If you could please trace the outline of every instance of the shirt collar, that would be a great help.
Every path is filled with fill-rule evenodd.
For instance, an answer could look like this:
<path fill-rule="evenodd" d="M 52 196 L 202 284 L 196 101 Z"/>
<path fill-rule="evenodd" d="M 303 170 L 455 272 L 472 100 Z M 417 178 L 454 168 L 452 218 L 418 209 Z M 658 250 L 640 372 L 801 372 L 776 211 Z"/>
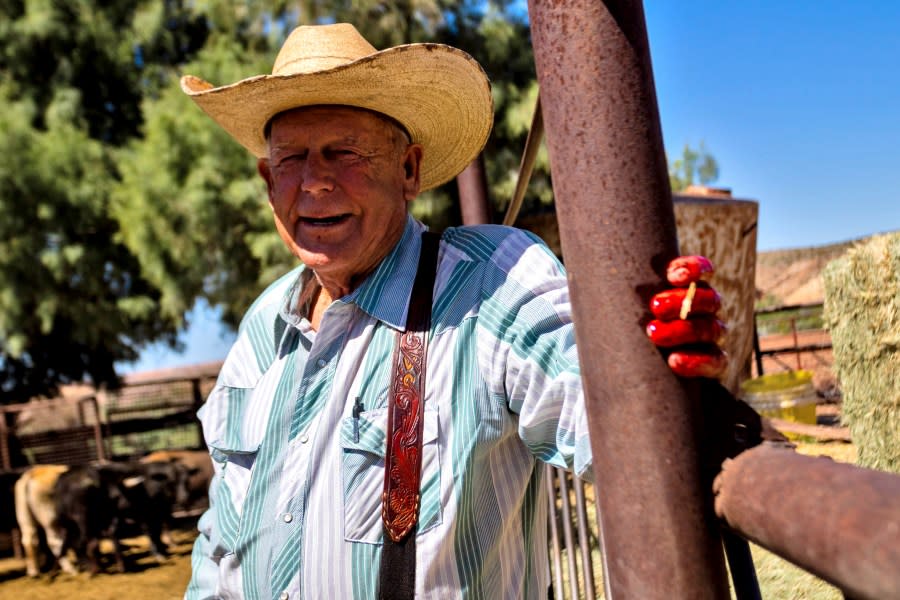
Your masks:
<path fill-rule="evenodd" d="M 414 279 L 416 275 L 421 245 L 421 234 L 427 228 L 408 214 L 403 234 L 400 240 L 370 276 L 353 292 L 341 300 L 348 302 L 354 302 L 364 311 L 373 317 L 400 331 L 405 330 L 406 317 Z"/>
<path fill-rule="evenodd" d="M 421 234 L 427 228 L 408 214 L 404 230 L 400 240 L 376 268 L 374 272 L 355 290 L 337 301 L 346 304 L 354 303 L 369 315 L 400 331 L 405 331 L 406 317 L 413 283 L 417 270 L 421 244 Z M 282 318 L 288 323 L 298 326 L 301 320 L 296 309 L 298 299 L 305 279 L 301 273 L 286 293 L 280 312 Z"/>

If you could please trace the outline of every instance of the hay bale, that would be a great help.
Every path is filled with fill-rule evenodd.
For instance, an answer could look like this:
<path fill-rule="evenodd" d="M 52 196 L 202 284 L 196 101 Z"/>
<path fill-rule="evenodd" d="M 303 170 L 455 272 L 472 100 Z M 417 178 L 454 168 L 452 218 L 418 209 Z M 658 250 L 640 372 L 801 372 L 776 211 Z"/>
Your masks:
<path fill-rule="evenodd" d="M 890 234 L 875 237 L 847 251 L 842 257 L 828 264 L 823 273 L 825 288 L 825 321 L 832 337 L 835 371 L 841 383 L 843 395 L 842 419 L 848 427 L 858 452 L 858 462 L 861 466 L 900 473 L 900 234 Z"/>

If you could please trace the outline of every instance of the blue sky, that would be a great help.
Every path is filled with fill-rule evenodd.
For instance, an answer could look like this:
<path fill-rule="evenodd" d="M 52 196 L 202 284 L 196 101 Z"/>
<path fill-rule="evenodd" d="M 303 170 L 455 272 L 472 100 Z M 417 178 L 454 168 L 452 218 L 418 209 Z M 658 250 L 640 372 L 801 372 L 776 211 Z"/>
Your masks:
<path fill-rule="evenodd" d="M 758 247 L 760 251 L 828 244 L 900 229 L 900 202 L 894 197 L 900 186 L 900 3 L 892 0 L 745 1 L 717 0 L 645 0 L 644 4 L 665 146 L 670 157 L 679 155 L 685 143 L 697 149 L 701 142 L 720 164 L 718 185 L 731 188 L 735 197 L 759 201 Z M 202 303 L 188 316 L 192 325 L 182 337 L 186 347 L 182 354 L 158 346 L 147 349 L 138 363 L 124 367 L 128 372 L 223 359 L 234 336 L 218 324 L 218 314 Z"/>
<path fill-rule="evenodd" d="M 759 201 L 758 249 L 765 250 L 827 244 L 900 228 L 900 202 L 895 198 L 900 182 L 900 1 L 763 1 L 749 2 L 682 0 L 646 0 L 645 10 L 665 145 L 670 156 L 678 155 L 685 143 L 697 147 L 702 140 L 721 166 L 718 185 L 731 188 L 735 196 Z"/>

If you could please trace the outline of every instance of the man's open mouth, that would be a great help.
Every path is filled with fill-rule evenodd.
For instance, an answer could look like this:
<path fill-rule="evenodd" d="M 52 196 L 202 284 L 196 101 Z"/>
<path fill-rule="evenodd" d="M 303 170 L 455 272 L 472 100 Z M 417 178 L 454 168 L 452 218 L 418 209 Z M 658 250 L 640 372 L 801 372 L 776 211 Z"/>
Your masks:
<path fill-rule="evenodd" d="M 303 224 L 315 226 L 328 226 L 338 224 L 343 222 L 350 218 L 350 214 L 342 214 L 333 216 L 313 218 L 314 217 L 301 217 L 300 220 Z"/>

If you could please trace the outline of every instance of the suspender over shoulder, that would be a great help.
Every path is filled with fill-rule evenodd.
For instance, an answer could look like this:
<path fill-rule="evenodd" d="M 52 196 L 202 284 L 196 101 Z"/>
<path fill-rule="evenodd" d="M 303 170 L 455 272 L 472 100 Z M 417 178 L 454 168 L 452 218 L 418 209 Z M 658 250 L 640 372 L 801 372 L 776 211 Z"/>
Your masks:
<path fill-rule="evenodd" d="M 433 288 L 435 283 L 440 235 L 426 231 L 422 236 L 422 245 L 416 277 L 413 285 L 407 318 L 406 331 L 400 336 L 394 355 L 389 395 L 384 487 L 382 498 L 382 518 L 384 525 L 384 542 L 380 567 L 380 585 L 379 598 L 386 600 L 410 599 L 414 597 L 415 579 L 415 531 L 419 513 L 424 399 L 428 334 L 430 330 Z"/>

